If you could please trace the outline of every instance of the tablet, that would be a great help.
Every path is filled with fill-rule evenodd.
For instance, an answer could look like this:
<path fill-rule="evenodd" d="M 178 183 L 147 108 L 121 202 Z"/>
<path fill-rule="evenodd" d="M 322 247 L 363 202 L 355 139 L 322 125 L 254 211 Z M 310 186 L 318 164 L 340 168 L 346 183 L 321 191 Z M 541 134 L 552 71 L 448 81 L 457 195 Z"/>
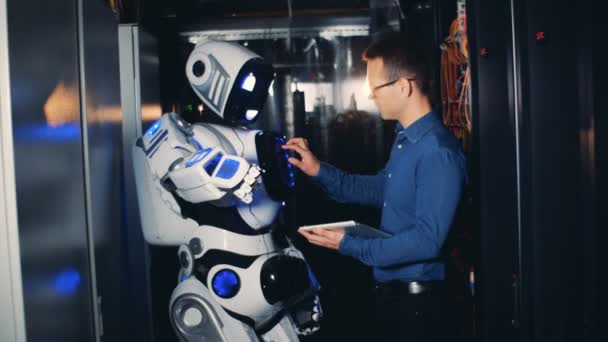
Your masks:
<path fill-rule="evenodd" d="M 313 225 L 305 226 L 300 227 L 298 230 L 302 230 L 309 231 L 314 228 L 329 229 L 335 229 L 344 228 L 347 233 L 354 236 L 368 238 L 386 238 L 391 236 L 391 234 L 358 222 L 350 220 L 352 221 L 346 221 L 330 223 Z"/>

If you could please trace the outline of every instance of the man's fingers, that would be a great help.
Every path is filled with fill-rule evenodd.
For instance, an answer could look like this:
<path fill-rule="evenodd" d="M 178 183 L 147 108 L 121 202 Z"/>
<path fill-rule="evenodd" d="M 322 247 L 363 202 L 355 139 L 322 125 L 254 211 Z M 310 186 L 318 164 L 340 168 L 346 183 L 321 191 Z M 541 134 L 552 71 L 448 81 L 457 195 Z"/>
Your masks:
<path fill-rule="evenodd" d="M 287 141 L 286 145 L 296 145 L 304 149 L 308 149 L 308 141 L 306 140 L 307 139 L 295 137 L 297 138 L 293 138 Z"/>
<path fill-rule="evenodd" d="M 322 237 L 312 234 L 311 233 L 307 239 L 308 241 L 315 244 L 325 246 L 330 244 L 330 240 L 329 242 L 326 238 Z"/>
<path fill-rule="evenodd" d="M 309 243 L 330 249 L 338 249 L 337 245 L 335 241 L 335 240 L 327 238 L 328 237 L 318 235 L 309 231 L 298 230 L 300 231 L 297 231 L 307 239 Z"/>
<path fill-rule="evenodd" d="M 333 245 L 332 245 L 328 243 L 313 241 L 311 241 L 309 242 L 315 245 L 330 249 L 334 249 Z"/>
<path fill-rule="evenodd" d="M 317 243 L 327 242 L 327 240 L 325 237 L 318 235 L 315 233 L 310 231 L 300 230 L 299 229 L 300 234 L 302 234 L 305 238 L 311 242 L 319 242 Z"/>
<path fill-rule="evenodd" d="M 285 149 L 296 151 L 298 153 L 302 156 L 304 156 L 308 151 L 297 145 L 283 145 L 282 148 Z"/>
<path fill-rule="evenodd" d="M 302 162 L 296 158 L 291 157 L 287 159 L 291 164 L 299 168 L 300 169 L 302 169 L 304 166 Z"/>
<path fill-rule="evenodd" d="M 324 229 L 320 228 L 313 228 L 312 230 L 315 235 L 322 236 L 326 236 L 326 232 L 328 232 Z"/>
<path fill-rule="evenodd" d="M 339 232 L 333 230 L 327 229 L 317 228 L 313 228 L 313 230 L 314 234 L 332 239 L 339 238 L 340 234 Z"/>
<path fill-rule="evenodd" d="M 298 232 L 306 238 L 308 239 L 309 237 L 313 235 L 313 233 L 312 235 L 309 231 L 303 230 L 298 230 Z"/>
<path fill-rule="evenodd" d="M 287 142 L 286 144 L 294 144 L 298 142 L 298 141 L 302 141 L 304 139 L 299 137 L 293 137 L 295 138 L 290 138 Z"/>

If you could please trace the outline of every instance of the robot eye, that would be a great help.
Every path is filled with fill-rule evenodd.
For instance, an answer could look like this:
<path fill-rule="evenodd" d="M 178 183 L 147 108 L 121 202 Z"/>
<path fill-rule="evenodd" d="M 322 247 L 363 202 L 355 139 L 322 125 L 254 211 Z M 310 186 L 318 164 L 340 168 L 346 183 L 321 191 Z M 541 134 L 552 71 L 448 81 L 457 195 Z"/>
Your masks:
<path fill-rule="evenodd" d="M 252 92 L 255 86 L 256 82 L 256 77 L 252 74 L 254 73 L 249 73 L 243 80 L 241 86 L 241 88 L 250 92 Z"/>
<path fill-rule="evenodd" d="M 197 77 L 201 77 L 205 72 L 205 65 L 201 60 L 197 61 L 193 64 L 193 71 L 192 69 L 193 74 Z"/>

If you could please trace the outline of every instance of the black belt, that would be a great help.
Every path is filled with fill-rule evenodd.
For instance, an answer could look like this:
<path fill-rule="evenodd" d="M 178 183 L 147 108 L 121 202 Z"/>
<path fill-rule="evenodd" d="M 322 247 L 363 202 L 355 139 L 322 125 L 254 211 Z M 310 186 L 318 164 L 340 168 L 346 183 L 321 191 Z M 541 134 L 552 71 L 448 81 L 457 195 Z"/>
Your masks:
<path fill-rule="evenodd" d="M 416 281 L 406 282 L 398 281 L 380 282 L 376 282 L 375 287 L 376 292 L 384 294 L 401 295 L 407 294 L 410 295 L 416 295 L 424 293 L 434 292 L 443 289 L 445 285 L 444 281 L 438 280 L 440 281 Z"/>

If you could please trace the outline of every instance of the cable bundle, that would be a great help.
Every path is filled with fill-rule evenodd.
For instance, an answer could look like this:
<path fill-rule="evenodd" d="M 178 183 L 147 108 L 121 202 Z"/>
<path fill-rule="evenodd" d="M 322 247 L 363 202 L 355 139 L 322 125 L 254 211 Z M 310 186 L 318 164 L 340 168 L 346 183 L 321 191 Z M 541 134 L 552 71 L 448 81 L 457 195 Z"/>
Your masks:
<path fill-rule="evenodd" d="M 457 17 L 450 26 L 449 34 L 441 45 L 441 89 L 443 121 L 456 137 L 462 141 L 465 148 L 466 149 L 470 140 L 471 130 L 471 123 L 468 97 L 469 85 L 469 64 L 468 43 L 466 33 L 466 16 L 462 15 Z"/>

